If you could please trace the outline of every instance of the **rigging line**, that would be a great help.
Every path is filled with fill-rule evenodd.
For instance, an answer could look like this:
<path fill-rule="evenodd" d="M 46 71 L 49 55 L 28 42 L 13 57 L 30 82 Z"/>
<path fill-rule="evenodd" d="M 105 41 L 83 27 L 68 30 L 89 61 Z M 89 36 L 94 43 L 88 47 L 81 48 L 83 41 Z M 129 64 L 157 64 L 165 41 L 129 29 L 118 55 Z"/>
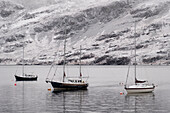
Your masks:
<path fill-rule="evenodd" d="M 56 74 L 58 67 L 57 65 L 56 68 L 54 72 L 54 74 L 51 80 L 53 80 L 55 75 L 56 75 Z"/>
<path fill-rule="evenodd" d="M 48 73 L 46 79 L 48 79 L 50 73 L 53 66 L 54 66 L 54 62 L 56 57 L 55 55 L 53 62 L 53 64 L 51 65 Z"/>
<path fill-rule="evenodd" d="M 18 66 L 15 72 L 15 76 L 17 74 L 18 68 Z"/>
<path fill-rule="evenodd" d="M 83 73 L 87 73 L 81 78 L 89 78 L 90 73 L 89 75 L 90 68 L 91 69 L 89 65 L 86 65 L 82 67 L 86 68 L 84 70 L 85 72 Z M 87 80 L 86 79 L 86 81 L 87 81 Z"/>
<path fill-rule="evenodd" d="M 87 71 L 86 71 L 88 78 L 90 74 L 89 73 L 90 70 L 88 69 L 92 69 L 88 66 L 90 65 L 87 65 L 86 68 Z"/>
<path fill-rule="evenodd" d="M 126 78 L 125 87 L 126 87 L 129 76 L 130 69 L 131 63 L 132 61 L 130 59 L 130 62 L 128 66 L 127 77 Z M 131 49 L 130 56 L 130 57 L 128 58 L 133 59 L 131 58 L 133 53 L 132 46 L 130 46 L 130 51 Z"/>
<path fill-rule="evenodd" d="M 55 59 L 56 61 L 57 54 L 56 54 L 53 60 L 53 62 L 47 75 L 46 79 L 48 79 L 49 76 L 51 71 L 55 64 Z M 58 54 L 59 49 L 58 47 L 57 52 Z M 59 42 L 59 46 L 60 48 L 60 44 Z M 54 79 L 54 76 L 53 77 Z"/>
<path fill-rule="evenodd" d="M 86 82 L 87 82 L 89 78 L 89 74 L 87 78 L 86 77 Z"/>
<path fill-rule="evenodd" d="M 127 76 L 125 84 L 126 87 L 127 84 L 128 77 L 129 75 L 130 67 L 131 63 L 129 63 L 128 69 Z"/>
<path fill-rule="evenodd" d="M 53 66 L 53 63 L 50 67 L 49 71 L 46 77 L 46 81 L 48 78 L 50 73 Z"/>
<path fill-rule="evenodd" d="M 129 75 L 131 63 L 131 60 L 128 66 L 127 79 L 126 77 L 125 87 L 127 84 L 127 82 Z M 132 55 L 132 46 L 130 50 L 131 50 L 131 52 L 130 56 L 133 56 Z M 130 58 L 131 58 L 132 57 L 130 57 Z"/>

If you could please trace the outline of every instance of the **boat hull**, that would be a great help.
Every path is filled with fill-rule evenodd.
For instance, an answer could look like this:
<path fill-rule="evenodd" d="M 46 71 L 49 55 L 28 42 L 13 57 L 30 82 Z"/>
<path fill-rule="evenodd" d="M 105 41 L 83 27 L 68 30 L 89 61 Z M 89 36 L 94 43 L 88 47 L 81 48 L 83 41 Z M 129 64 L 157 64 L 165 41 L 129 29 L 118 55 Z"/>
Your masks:
<path fill-rule="evenodd" d="M 150 93 L 154 91 L 154 87 L 152 88 L 125 88 L 128 94 L 129 93 Z"/>
<path fill-rule="evenodd" d="M 59 82 L 55 82 L 51 81 L 51 85 L 53 86 L 54 90 L 78 90 L 87 89 L 88 85 L 88 83 L 78 83 L 80 84 L 74 83 L 69 83 Z"/>
<path fill-rule="evenodd" d="M 39 76 L 30 77 L 26 77 L 22 76 L 14 75 L 16 79 L 16 81 L 36 81 L 38 77 Z"/>

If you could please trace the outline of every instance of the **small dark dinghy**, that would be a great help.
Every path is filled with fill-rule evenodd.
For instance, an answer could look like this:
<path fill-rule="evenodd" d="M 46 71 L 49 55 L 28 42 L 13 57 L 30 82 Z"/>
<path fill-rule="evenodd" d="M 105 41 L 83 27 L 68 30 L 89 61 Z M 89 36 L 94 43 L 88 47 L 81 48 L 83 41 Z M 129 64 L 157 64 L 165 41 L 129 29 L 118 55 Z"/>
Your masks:
<path fill-rule="evenodd" d="M 38 77 L 37 75 L 28 75 L 26 74 L 23 76 L 14 75 L 16 79 L 16 81 L 36 81 Z"/>

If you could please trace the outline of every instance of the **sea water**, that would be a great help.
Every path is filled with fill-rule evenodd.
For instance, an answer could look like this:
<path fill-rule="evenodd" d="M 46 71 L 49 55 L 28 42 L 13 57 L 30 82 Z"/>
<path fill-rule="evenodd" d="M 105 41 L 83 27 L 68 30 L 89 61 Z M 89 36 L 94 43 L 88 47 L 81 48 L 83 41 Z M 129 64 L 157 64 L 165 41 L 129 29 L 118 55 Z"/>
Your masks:
<path fill-rule="evenodd" d="M 15 81 L 14 74 L 22 74 L 22 66 L 0 66 L 0 113 L 6 112 L 23 113 L 36 113 L 41 112 L 54 113 L 52 112 L 59 113 L 65 112 L 78 113 L 82 112 L 89 113 L 139 113 L 170 113 L 170 66 L 137 66 L 137 75 L 138 79 L 142 79 L 147 80 L 156 85 L 155 91 L 153 93 L 139 94 L 128 95 L 124 89 L 124 84 L 126 80 L 127 74 L 128 66 L 82 66 L 82 75 L 89 78 L 85 78 L 89 83 L 88 90 L 72 91 L 54 92 L 52 87 L 50 83 L 46 83 L 45 80 L 47 76 L 51 79 L 53 76 L 56 69 L 54 80 L 62 80 L 62 66 L 54 66 L 49 74 L 50 66 L 25 66 L 25 73 L 32 73 L 38 75 L 38 81 Z M 79 76 L 79 66 L 66 66 L 66 75 L 70 77 L 73 76 Z M 128 84 L 133 83 L 134 75 L 133 66 L 128 76 Z"/>

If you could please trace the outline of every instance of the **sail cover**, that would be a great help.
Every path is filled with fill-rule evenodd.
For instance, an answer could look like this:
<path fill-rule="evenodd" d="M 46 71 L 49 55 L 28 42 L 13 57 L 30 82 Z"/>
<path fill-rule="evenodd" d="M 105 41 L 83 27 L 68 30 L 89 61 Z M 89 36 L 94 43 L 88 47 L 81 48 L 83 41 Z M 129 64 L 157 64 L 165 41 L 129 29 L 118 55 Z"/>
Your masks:
<path fill-rule="evenodd" d="M 135 83 L 145 83 L 147 81 L 141 80 L 137 80 L 135 77 Z"/>

